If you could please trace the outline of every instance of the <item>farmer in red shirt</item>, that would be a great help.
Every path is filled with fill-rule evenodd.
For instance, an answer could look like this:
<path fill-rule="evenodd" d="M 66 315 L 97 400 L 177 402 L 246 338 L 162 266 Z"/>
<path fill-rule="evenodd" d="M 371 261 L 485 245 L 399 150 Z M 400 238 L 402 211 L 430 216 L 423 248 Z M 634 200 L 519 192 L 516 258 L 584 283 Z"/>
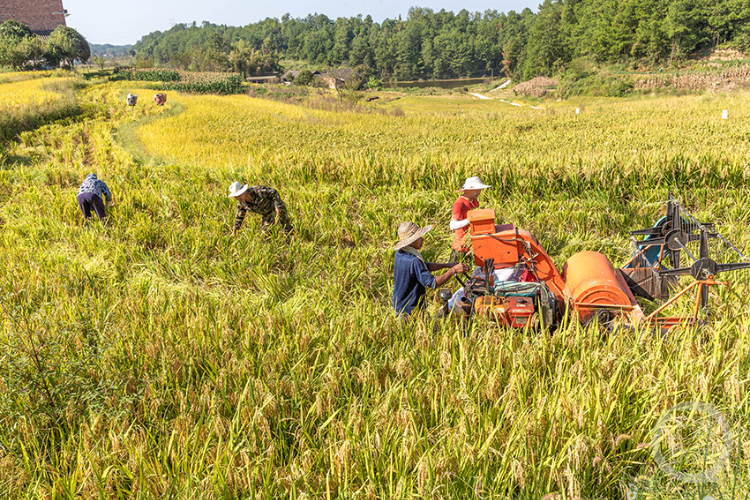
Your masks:
<path fill-rule="evenodd" d="M 479 177 L 471 177 L 465 180 L 464 186 L 458 191 L 463 193 L 458 198 L 453 206 L 450 228 L 454 233 L 450 262 L 460 262 L 464 261 L 468 254 L 469 249 L 465 244 L 469 223 L 467 216 L 468 211 L 478 208 L 479 206 L 478 198 L 482 190 L 491 187 L 482 183 Z"/>

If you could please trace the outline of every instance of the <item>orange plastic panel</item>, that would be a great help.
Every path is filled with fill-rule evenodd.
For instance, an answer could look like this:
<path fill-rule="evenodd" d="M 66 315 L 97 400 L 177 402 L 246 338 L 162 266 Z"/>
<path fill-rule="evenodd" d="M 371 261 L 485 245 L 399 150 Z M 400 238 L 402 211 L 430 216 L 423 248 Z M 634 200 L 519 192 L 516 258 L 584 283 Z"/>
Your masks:
<path fill-rule="evenodd" d="M 594 304 L 602 306 L 621 306 L 630 307 L 636 305 L 631 293 L 624 286 L 613 266 L 607 257 L 601 253 L 590 251 L 584 251 L 576 254 L 569 258 L 563 269 L 565 284 L 565 293 L 575 304 Z M 595 308 L 577 307 L 581 320 L 585 320 L 593 312 Z"/>
<path fill-rule="evenodd" d="M 483 266 L 484 260 L 489 259 L 494 259 L 495 263 L 495 268 L 502 268 L 516 265 L 520 259 L 518 246 L 519 242 L 515 238 L 515 231 L 509 231 L 511 237 L 502 239 L 499 235 L 504 233 L 496 233 L 491 236 L 488 234 L 475 236 L 472 233 L 472 244 L 476 265 Z"/>
<path fill-rule="evenodd" d="M 471 235 L 487 234 L 495 232 L 495 212 L 491 209 L 475 209 L 468 212 L 467 217 L 470 223 Z"/>

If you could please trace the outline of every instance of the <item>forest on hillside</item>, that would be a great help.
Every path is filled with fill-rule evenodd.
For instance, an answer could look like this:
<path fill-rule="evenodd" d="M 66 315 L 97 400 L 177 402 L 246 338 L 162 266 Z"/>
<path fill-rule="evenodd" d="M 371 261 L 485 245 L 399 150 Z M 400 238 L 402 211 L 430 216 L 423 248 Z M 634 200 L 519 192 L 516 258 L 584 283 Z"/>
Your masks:
<path fill-rule="evenodd" d="M 518 79 L 555 74 L 582 56 L 603 63 L 663 64 L 684 59 L 699 50 L 711 49 L 721 45 L 742 50 L 750 48 L 750 0 L 544 0 L 536 13 L 529 9 L 505 13 L 489 10 L 482 13 L 435 11 L 425 8 L 411 7 L 406 19 L 387 19 L 378 24 L 368 15 L 333 20 L 322 14 L 311 14 L 304 18 L 294 18 L 287 14 L 280 19 L 270 18 L 240 27 L 210 24 L 177 24 L 167 31 L 149 33 L 133 47 L 142 62 L 199 70 L 234 69 L 256 74 L 279 70 L 281 58 L 301 61 L 319 67 L 365 67 L 379 77 L 406 80 L 506 74 Z"/>

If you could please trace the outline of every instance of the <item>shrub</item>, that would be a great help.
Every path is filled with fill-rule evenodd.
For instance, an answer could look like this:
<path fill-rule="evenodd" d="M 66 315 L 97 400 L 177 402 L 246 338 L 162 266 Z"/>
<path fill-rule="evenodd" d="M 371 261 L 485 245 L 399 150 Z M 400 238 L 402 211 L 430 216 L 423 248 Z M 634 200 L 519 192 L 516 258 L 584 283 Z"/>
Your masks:
<path fill-rule="evenodd" d="M 634 82 L 632 78 L 628 77 L 624 77 L 613 80 L 609 86 L 608 93 L 609 96 L 618 97 L 622 97 L 626 95 L 632 91 L 634 87 Z"/>
<path fill-rule="evenodd" d="M 302 70 L 294 81 L 294 85 L 309 86 L 313 81 L 313 74 L 308 70 Z"/>
<path fill-rule="evenodd" d="M 365 85 L 365 88 L 371 90 L 382 90 L 383 86 L 382 81 L 373 76 L 371 76 Z"/>

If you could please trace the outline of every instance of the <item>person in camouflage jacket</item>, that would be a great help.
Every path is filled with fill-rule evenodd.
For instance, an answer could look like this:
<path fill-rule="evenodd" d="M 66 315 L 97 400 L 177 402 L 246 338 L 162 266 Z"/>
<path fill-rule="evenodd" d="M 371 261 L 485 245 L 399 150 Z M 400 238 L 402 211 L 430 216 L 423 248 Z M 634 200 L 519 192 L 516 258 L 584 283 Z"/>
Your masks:
<path fill-rule="evenodd" d="M 232 235 L 236 235 L 237 230 L 240 228 L 248 211 L 261 215 L 261 231 L 266 232 L 271 224 L 277 223 L 281 225 L 285 232 L 290 232 L 293 228 L 289 221 L 286 207 L 276 190 L 272 188 L 264 186 L 255 186 L 249 187 L 238 182 L 234 182 L 229 188 L 230 192 L 229 197 L 237 199 L 238 203 L 237 212 L 232 231 Z"/>

